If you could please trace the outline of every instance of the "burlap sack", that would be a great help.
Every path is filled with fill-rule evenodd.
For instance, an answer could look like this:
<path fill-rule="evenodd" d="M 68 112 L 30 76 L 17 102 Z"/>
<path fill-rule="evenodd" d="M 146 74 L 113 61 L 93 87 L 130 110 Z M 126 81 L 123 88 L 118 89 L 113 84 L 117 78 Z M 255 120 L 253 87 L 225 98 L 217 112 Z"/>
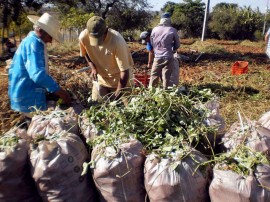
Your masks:
<path fill-rule="evenodd" d="M 187 202 L 195 202 L 209 201 L 208 189 L 209 179 L 209 171 L 207 168 L 204 173 L 198 169 L 196 170 L 198 164 L 208 160 L 199 152 L 194 150 L 191 154 L 193 157 L 190 156 L 185 158 L 182 160 L 177 160 L 177 154 L 175 155 L 176 159 L 168 158 L 163 158 L 159 159 L 153 155 L 149 155 L 146 160 L 145 165 L 144 172 L 145 182 L 145 187 L 149 198 L 151 202 L 170 202 L 174 201 Z"/>
<path fill-rule="evenodd" d="M 41 201 L 41 199 L 37 192 L 33 179 L 31 178 L 30 171 L 28 153 L 29 145 L 24 139 L 20 139 L 18 143 L 14 146 L 10 147 L 4 146 L 6 147 L 0 146 L 0 202 L 20 202 L 24 201 L 31 202 L 37 202 Z M 9 136 L 16 136 L 16 134 L 12 133 L 14 134 L 9 134 Z"/>
<path fill-rule="evenodd" d="M 224 136 L 222 140 L 224 143 L 224 145 L 227 149 L 227 151 L 230 151 L 236 147 L 241 144 L 245 145 L 255 150 L 256 151 L 265 153 L 269 158 L 270 156 L 270 130 L 266 128 L 263 127 L 255 121 L 248 121 L 244 126 L 244 133 L 242 127 L 239 122 L 237 122 L 232 125 L 230 129 Z"/>
<path fill-rule="evenodd" d="M 40 141 L 37 147 L 32 149 L 30 154 L 31 168 L 31 172 L 34 179 L 40 195 L 43 201 L 57 202 L 60 201 L 80 202 L 85 201 L 83 202 L 95 201 L 93 189 L 94 185 L 91 185 L 85 176 L 81 176 L 83 163 L 87 160 L 88 155 L 84 144 L 78 136 L 70 133 L 66 133 L 47 141 Z"/>
<path fill-rule="evenodd" d="M 258 123 L 260 124 L 264 127 L 270 130 L 270 111 L 265 113 L 259 118 Z"/>
<path fill-rule="evenodd" d="M 219 153 L 223 152 L 224 148 L 222 147 L 221 140 L 225 133 L 226 126 L 224 118 L 220 115 L 219 110 L 219 104 L 217 100 L 212 100 L 198 107 L 201 108 L 206 108 L 208 112 L 207 111 L 206 117 L 204 121 L 204 123 L 207 127 L 211 127 L 215 129 L 214 130 L 205 134 L 201 137 L 199 142 L 195 142 L 192 146 L 197 150 L 204 154 L 208 155 L 212 155 L 215 153 Z"/>
<path fill-rule="evenodd" d="M 131 141 L 120 146 L 120 151 L 115 151 L 112 147 L 108 147 L 104 148 L 100 145 L 96 146 L 92 152 L 91 161 L 95 161 L 95 166 L 91 170 L 95 184 L 99 193 L 100 201 L 139 202 L 144 201 L 146 195 L 143 182 L 143 166 L 145 158 L 142 152 L 143 147 L 141 143 L 136 140 L 131 140 Z"/>
<path fill-rule="evenodd" d="M 251 135 L 248 139 L 246 143 L 247 146 L 255 150 L 256 151 L 262 152 L 268 156 L 269 159 L 270 157 L 270 130 L 266 128 L 259 126 L 257 126 L 255 131 L 252 131 Z"/>
<path fill-rule="evenodd" d="M 269 177 L 270 171 L 268 168 L 267 172 L 261 172 L 261 168 L 255 171 L 255 175 L 252 174 L 247 177 L 244 177 L 232 171 L 228 170 L 220 170 L 215 167 L 214 170 L 214 177 L 211 183 L 209 191 L 211 200 L 213 202 L 255 202 L 259 201 L 262 202 L 266 202 L 270 201 L 270 193 L 267 189 L 262 186 L 270 183 L 269 182 L 261 184 L 259 184 L 257 180 L 264 181 L 262 180 Z M 260 178 L 256 178 L 256 176 L 260 175 Z"/>
<path fill-rule="evenodd" d="M 48 137 L 55 134 L 60 133 L 64 130 L 70 133 L 76 134 L 79 135 L 78 117 L 76 113 L 74 112 L 72 108 L 71 108 L 64 111 L 63 110 L 53 111 L 46 115 L 35 115 L 32 119 L 31 123 L 27 131 L 27 133 L 30 137 L 34 139 L 38 136 L 43 136 Z"/>
<path fill-rule="evenodd" d="M 255 170 L 254 174 L 257 180 L 261 187 L 267 190 L 268 191 L 270 191 L 270 165 L 262 164 L 259 165 L 258 164 Z M 270 199 L 269 200 L 270 202 Z"/>
<path fill-rule="evenodd" d="M 79 118 L 79 126 L 82 134 L 86 139 L 86 141 L 91 140 L 93 140 L 96 136 L 101 135 L 101 131 L 100 133 L 96 128 L 94 124 L 89 122 L 89 118 L 87 117 L 85 113 L 83 113 Z"/>
<path fill-rule="evenodd" d="M 206 125 L 209 126 L 213 126 L 217 127 L 217 135 L 224 135 L 226 130 L 226 124 L 224 118 L 220 115 L 219 108 L 219 102 L 217 100 L 214 100 L 207 102 L 205 105 L 208 110 L 209 110 L 209 113 L 205 121 Z"/>

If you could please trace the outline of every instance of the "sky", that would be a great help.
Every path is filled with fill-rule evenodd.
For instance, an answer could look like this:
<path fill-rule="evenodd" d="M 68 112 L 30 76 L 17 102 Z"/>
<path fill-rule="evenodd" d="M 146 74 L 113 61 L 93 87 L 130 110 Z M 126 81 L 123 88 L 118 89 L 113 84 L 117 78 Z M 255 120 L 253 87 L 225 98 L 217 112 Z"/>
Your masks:
<path fill-rule="evenodd" d="M 216 4 L 224 2 L 227 3 L 233 3 L 237 4 L 241 7 L 247 6 L 251 6 L 252 9 L 256 9 L 259 8 L 260 12 L 265 13 L 268 1 L 269 1 L 268 10 L 269 13 L 270 1 L 268 0 L 210 0 L 210 9 L 216 5 Z M 148 2 L 154 7 L 150 10 L 159 11 L 165 4 L 165 3 L 169 1 L 177 3 L 183 3 L 183 1 L 181 0 L 148 0 Z M 202 0 L 206 5 L 207 1 L 208 0 Z"/>

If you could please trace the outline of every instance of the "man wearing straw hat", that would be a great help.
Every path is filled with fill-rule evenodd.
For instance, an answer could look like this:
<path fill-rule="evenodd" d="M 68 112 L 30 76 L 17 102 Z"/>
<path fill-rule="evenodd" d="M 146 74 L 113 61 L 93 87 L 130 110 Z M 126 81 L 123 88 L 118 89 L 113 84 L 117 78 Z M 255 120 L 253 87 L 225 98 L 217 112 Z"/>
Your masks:
<path fill-rule="evenodd" d="M 107 27 L 104 19 L 98 16 L 93 16 L 88 20 L 87 25 L 87 29 L 81 32 L 79 37 L 80 47 L 80 55 L 85 56 L 92 70 L 91 75 L 92 78 L 95 82 L 92 93 L 92 98 L 95 102 L 100 97 L 104 99 L 109 97 L 111 101 L 112 100 L 117 99 L 123 94 L 127 93 L 127 87 L 133 86 L 133 75 L 132 71 L 133 65 L 133 60 L 131 54 L 127 45 L 124 39 L 121 34 L 114 30 Z"/>
<path fill-rule="evenodd" d="M 61 43 L 61 35 L 59 31 L 60 27 L 60 23 L 49 14 L 45 12 L 41 17 L 30 15 L 26 17 L 34 24 L 34 31 L 29 32 L 28 36 L 21 42 L 14 56 L 9 72 L 9 87 L 8 91 L 12 109 L 22 113 L 25 117 L 32 118 L 30 113 L 36 109 L 43 110 L 47 110 L 46 96 L 46 92 L 53 93 L 62 99 L 66 104 L 70 104 L 70 97 L 68 93 L 59 86 L 53 78 L 49 75 L 48 66 L 48 58 L 46 44 L 52 42 L 52 38 Z"/>

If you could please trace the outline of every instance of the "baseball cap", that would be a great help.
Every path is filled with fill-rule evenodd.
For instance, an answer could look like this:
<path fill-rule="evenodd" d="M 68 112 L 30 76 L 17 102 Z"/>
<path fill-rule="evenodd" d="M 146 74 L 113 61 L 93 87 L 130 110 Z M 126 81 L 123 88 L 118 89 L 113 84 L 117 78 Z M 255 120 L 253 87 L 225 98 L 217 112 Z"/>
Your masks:
<path fill-rule="evenodd" d="M 94 16 L 90 18 L 87 23 L 87 29 L 89 34 L 90 44 L 90 45 L 94 46 L 101 45 L 103 41 L 103 36 L 106 31 L 107 27 L 104 19 L 98 16 Z"/>
<path fill-rule="evenodd" d="M 171 14 L 167 12 L 166 12 L 162 14 L 161 17 L 162 18 L 170 18 L 171 16 Z"/>
<path fill-rule="evenodd" d="M 150 34 L 150 33 L 146 31 L 143 31 L 140 35 L 140 39 L 142 39 L 142 44 L 146 44 L 145 38 L 146 39 Z"/>
<path fill-rule="evenodd" d="M 149 36 L 149 32 L 145 31 L 143 31 L 140 35 L 140 39 L 144 39 L 143 40 L 147 38 Z"/>

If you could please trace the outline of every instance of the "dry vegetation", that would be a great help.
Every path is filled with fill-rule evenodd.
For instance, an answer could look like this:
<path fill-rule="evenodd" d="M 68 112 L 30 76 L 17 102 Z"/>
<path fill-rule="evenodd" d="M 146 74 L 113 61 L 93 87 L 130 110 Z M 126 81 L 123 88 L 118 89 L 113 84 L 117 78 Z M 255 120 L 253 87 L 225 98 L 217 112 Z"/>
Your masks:
<path fill-rule="evenodd" d="M 270 95 L 269 91 L 270 79 L 270 65 L 269 61 L 264 53 L 265 46 L 264 42 L 237 41 L 228 41 L 208 40 L 204 42 L 193 39 L 184 39 L 180 51 L 181 54 L 189 57 L 189 61 L 181 61 L 180 64 L 181 69 L 180 74 L 181 85 L 189 86 L 194 85 L 200 88 L 211 88 L 220 98 L 220 113 L 225 119 L 227 127 L 238 120 L 237 114 L 238 110 L 245 117 L 249 119 L 256 120 L 265 112 L 270 111 Z M 51 72 L 54 78 L 65 88 L 68 88 L 86 107 L 88 104 L 87 100 L 91 92 L 91 82 L 87 72 L 76 74 L 76 70 L 87 65 L 83 58 L 79 58 L 79 52 L 77 42 L 72 43 L 67 43 L 63 45 L 53 44 L 49 48 Z M 10 110 L 7 92 L 8 82 L 6 70 L 2 63 L 0 69 L 1 113 L 0 111 L 1 122 L 1 126 L 0 130 L 1 134 L 5 132 L 21 120 L 21 118 L 19 114 Z M 141 49 L 145 47 L 137 43 L 129 43 L 135 63 L 135 73 L 143 71 L 144 67 L 147 62 L 147 52 Z M 232 75 L 230 70 L 233 63 L 240 60 L 249 61 L 249 73 L 238 76 Z M 201 52 L 204 52 L 196 63 L 195 61 Z"/>

